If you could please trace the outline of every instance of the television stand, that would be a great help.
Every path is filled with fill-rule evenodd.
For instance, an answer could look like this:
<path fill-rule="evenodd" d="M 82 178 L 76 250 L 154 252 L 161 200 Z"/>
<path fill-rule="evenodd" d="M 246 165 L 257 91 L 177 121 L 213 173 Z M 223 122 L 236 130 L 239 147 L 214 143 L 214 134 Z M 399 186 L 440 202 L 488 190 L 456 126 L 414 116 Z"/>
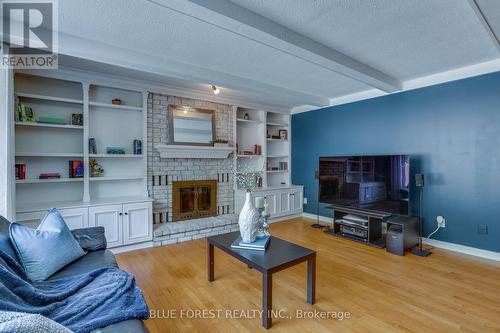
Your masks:
<path fill-rule="evenodd" d="M 377 212 L 360 208 L 354 208 L 337 205 L 331 205 L 326 208 L 333 210 L 333 223 L 332 227 L 324 231 L 327 234 L 346 238 L 373 246 L 380 248 L 385 248 L 385 239 L 382 233 L 382 223 L 393 215 L 389 213 Z M 343 218 L 350 214 L 359 217 L 359 223 L 353 223 Z"/>

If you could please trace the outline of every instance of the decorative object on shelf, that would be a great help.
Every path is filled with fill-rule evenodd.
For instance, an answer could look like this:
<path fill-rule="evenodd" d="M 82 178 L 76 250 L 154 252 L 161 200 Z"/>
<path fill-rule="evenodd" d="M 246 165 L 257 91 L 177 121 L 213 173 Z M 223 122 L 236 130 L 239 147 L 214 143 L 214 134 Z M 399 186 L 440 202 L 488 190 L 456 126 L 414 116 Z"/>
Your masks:
<path fill-rule="evenodd" d="M 133 140 L 133 153 L 136 155 L 141 155 L 142 153 L 142 141 L 137 139 Z"/>
<path fill-rule="evenodd" d="M 245 155 L 250 156 L 254 155 L 254 152 L 252 151 L 245 150 L 247 151 L 243 151 L 242 155 Z"/>
<path fill-rule="evenodd" d="M 257 155 L 261 155 L 262 151 L 261 150 L 261 145 L 256 144 L 253 146 L 254 150 L 254 154 Z"/>
<path fill-rule="evenodd" d="M 117 98 L 111 100 L 112 104 L 116 105 L 120 105 L 122 104 L 122 100 Z"/>
<path fill-rule="evenodd" d="M 70 159 L 69 164 L 69 178 L 82 178 L 84 174 L 84 163 L 82 160 L 78 160 L 72 161 Z"/>
<path fill-rule="evenodd" d="M 38 119 L 38 123 L 52 124 L 59 125 L 65 125 L 66 123 L 65 119 L 61 117 L 54 117 L 40 116 Z"/>
<path fill-rule="evenodd" d="M 89 154 L 97 154 L 96 143 L 95 138 L 89 138 L 89 144 L 88 148 L 89 150 Z"/>
<path fill-rule="evenodd" d="M 215 139 L 213 143 L 214 147 L 228 147 L 229 143 L 228 145 L 228 140 L 218 138 L 216 139 Z"/>
<path fill-rule="evenodd" d="M 31 107 L 25 105 L 21 103 L 18 103 L 16 108 L 15 117 L 15 121 L 22 122 L 35 122 L 36 120 L 35 114 L 35 110 Z"/>
<path fill-rule="evenodd" d="M 73 113 L 72 115 L 71 122 L 72 125 L 83 126 L 83 114 L 78 114 Z"/>
<path fill-rule="evenodd" d="M 125 154 L 125 148 L 119 147 L 106 147 L 106 153 L 109 154 Z"/>
<path fill-rule="evenodd" d="M 61 177 L 60 173 L 54 172 L 56 173 L 40 173 L 39 175 L 39 179 L 60 179 Z"/>
<path fill-rule="evenodd" d="M 288 138 L 288 131 L 285 129 L 281 129 L 277 132 L 279 133 L 279 138 L 282 140 L 287 140 Z"/>
<path fill-rule="evenodd" d="M 248 113 L 245 113 L 243 119 L 246 120 L 250 120 Z"/>
<path fill-rule="evenodd" d="M 97 161 L 95 159 L 91 159 L 89 162 L 90 176 L 93 177 L 100 177 L 103 175 L 104 171 L 104 170 L 101 165 L 99 165 Z"/>
<path fill-rule="evenodd" d="M 22 180 L 26 179 L 26 164 L 15 164 L 15 176 L 16 180 Z"/>

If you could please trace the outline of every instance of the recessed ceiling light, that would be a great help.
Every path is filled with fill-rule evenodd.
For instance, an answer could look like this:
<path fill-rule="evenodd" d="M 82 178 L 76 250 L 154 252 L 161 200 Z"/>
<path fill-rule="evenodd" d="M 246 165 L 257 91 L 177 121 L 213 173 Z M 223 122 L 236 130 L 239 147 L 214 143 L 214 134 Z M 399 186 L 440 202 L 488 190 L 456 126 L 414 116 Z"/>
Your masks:
<path fill-rule="evenodd" d="M 218 95 L 220 93 L 220 89 L 214 85 L 212 85 L 212 89 L 214 94 Z"/>

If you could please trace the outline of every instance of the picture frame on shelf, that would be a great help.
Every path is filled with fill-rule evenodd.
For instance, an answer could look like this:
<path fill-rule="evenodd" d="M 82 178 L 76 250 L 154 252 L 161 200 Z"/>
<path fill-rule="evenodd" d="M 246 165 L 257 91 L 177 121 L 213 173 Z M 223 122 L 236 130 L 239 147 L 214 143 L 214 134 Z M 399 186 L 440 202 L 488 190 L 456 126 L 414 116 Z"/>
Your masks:
<path fill-rule="evenodd" d="M 71 119 L 71 124 L 74 125 L 79 126 L 83 126 L 83 114 L 77 113 L 73 113 Z"/>
<path fill-rule="evenodd" d="M 288 138 L 288 131 L 285 129 L 281 129 L 278 131 L 279 137 L 282 140 L 287 140 Z"/>

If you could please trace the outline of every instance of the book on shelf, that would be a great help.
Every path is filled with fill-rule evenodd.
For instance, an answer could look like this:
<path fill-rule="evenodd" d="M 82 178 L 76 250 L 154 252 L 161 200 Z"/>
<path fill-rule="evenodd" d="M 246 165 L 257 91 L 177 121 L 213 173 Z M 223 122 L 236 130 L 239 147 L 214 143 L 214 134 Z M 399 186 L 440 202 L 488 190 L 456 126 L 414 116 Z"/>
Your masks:
<path fill-rule="evenodd" d="M 16 180 L 22 180 L 26 179 L 26 164 L 15 164 L 15 176 Z"/>
<path fill-rule="evenodd" d="M 265 251 L 267 248 L 269 244 L 270 238 L 270 236 L 257 237 L 255 241 L 251 243 L 247 243 L 243 242 L 240 236 L 232 243 L 231 248 L 234 249 L 252 250 L 255 251 Z"/>
<path fill-rule="evenodd" d="M 78 160 L 72 161 L 70 159 L 69 164 L 69 171 L 68 169 L 69 178 L 82 178 L 84 173 L 84 165 L 82 160 Z"/>
<path fill-rule="evenodd" d="M 40 173 L 39 178 L 40 179 L 60 179 L 61 177 L 62 176 L 58 173 L 57 172 L 53 173 Z"/>

